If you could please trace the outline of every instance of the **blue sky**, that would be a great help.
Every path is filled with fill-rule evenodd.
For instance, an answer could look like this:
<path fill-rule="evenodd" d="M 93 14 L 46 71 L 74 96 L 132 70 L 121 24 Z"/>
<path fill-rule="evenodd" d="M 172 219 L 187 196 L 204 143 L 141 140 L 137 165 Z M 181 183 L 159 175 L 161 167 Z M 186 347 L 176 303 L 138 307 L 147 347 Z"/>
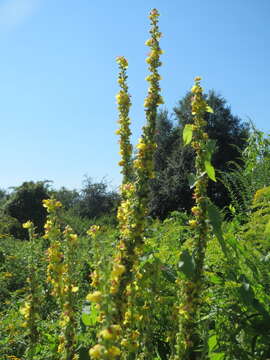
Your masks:
<path fill-rule="evenodd" d="M 137 142 L 144 119 L 143 101 L 148 87 L 144 79 L 147 73 L 146 57 L 147 49 L 144 43 L 148 36 L 148 12 L 155 6 L 160 12 L 160 28 L 164 35 L 160 45 L 164 49 L 161 85 L 166 108 L 170 111 L 191 86 L 195 76 L 202 75 L 204 90 L 214 89 L 226 98 L 234 113 L 244 120 L 250 117 L 259 129 L 269 132 L 270 98 L 269 86 L 270 82 L 270 29 L 269 22 L 270 0 L 195 0 L 191 1 L 169 0 L 139 0 L 135 1 L 111 0 L 96 1 L 82 0 L 0 0 L 0 44 L 1 48 L 0 87 L 1 153 L 1 173 L 0 188 L 20 185 L 23 181 L 51 179 L 56 187 L 80 188 L 85 173 L 98 181 L 104 176 L 115 186 L 121 183 L 117 137 L 114 133 L 117 128 L 117 116 L 115 96 L 118 90 L 116 56 L 123 55 L 129 59 L 129 83 L 133 106 L 131 110 L 133 141 Z"/>

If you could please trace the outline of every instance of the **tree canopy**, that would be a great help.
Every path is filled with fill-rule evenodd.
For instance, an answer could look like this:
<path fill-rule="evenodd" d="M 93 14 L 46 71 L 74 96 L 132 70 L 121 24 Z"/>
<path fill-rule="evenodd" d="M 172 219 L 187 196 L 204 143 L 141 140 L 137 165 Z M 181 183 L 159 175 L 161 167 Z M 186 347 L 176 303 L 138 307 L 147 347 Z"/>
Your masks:
<path fill-rule="evenodd" d="M 158 122 L 156 140 L 158 146 L 155 156 L 155 162 L 156 178 L 152 181 L 151 192 L 151 211 L 152 215 L 165 218 L 171 210 L 189 210 L 193 203 L 192 196 L 192 192 L 189 186 L 188 175 L 194 171 L 194 155 L 192 150 L 183 146 L 182 135 L 185 124 L 192 123 L 191 104 L 191 93 L 187 93 L 185 97 L 179 101 L 170 117 L 168 111 L 161 111 L 158 116 Z M 245 146 L 249 132 L 249 128 L 247 123 L 242 122 L 240 118 L 232 114 L 231 110 L 226 101 L 223 97 L 217 94 L 212 90 L 205 96 L 207 102 L 213 110 L 213 113 L 206 113 L 205 118 L 207 122 L 206 130 L 211 138 L 216 140 L 216 151 L 213 156 L 212 162 L 217 171 L 229 171 L 232 167 L 232 163 L 241 163 L 241 152 Z M 229 204 L 229 193 L 220 181 L 209 183 L 208 194 L 214 203 L 221 208 Z"/>

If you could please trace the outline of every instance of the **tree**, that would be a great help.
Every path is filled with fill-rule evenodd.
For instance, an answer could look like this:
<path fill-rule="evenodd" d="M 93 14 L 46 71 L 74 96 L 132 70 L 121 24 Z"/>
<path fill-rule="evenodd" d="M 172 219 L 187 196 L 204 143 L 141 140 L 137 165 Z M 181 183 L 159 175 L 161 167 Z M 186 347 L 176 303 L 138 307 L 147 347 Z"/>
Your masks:
<path fill-rule="evenodd" d="M 96 218 L 101 216 L 112 212 L 119 200 L 119 195 L 114 191 L 108 191 L 108 184 L 104 179 L 100 182 L 94 183 L 90 177 L 86 177 L 83 183 L 83 187 L 80 194 L 80 199 L 78 207 L 78 211 L 80 216 L 90 218 Z"/>
<path fill-rule="evenodd" d="M 0 212 L 1 210 L 2 209 L 4 204 L 7 200 L 8 198 L 8 194 L 6 190 L 2 189 L 0 189 Z"/>
<path fill-rule="evenodd" d="M 49 198 L 49 188 L 48 181 L 41 181 L 35 182 L 31 181 L 29 182 L 25 182 L 21 185 L 19 187 L 15 187 L 8 200 L 4 205 L 4 213 L 18 220 L 20 224 L 22 224 L 29 220 L 33 222 L 37 230 L 37 232 L 42 233 L 47 214 L 45 209 L 42 204 L 43 199 Z M 24 229 L 22 233 L 24 238 L 27 238 L 27 231 Z"/>
<path fill-rule="evenodd" d="M 181 146 L 182 142 L 180 136 L 180 131 L 179 126 L 175 125 L 169 115 L 167 110 L 158 113 L 156 139 L 157 147 L 154 158 L 156 177 L 151 181 L 150 206 L 151 214 L 160 218 L 164 219 L 170 211 L 177 210 L 184 210 L 191 207 L 192 200 L 191 197 L 192 193 L 185 178 L 178 175 L 193 171 L 193 164 L 188 160 L 192 153 L 191 149 Z M 185 207 L 181 205 L 185 203 Z"/>
<path fill-rule="evenodd" d="M 166 217 L 170 211 L 177 210 L 190 210 L 193 202 L 191 196 L 192 192 L 189 186 L 188 178 L 188 174 L 194 171 L 194 155 L 193 151 L 183 146 L 182 137 L 183 128 L 188 123 L 192 123 L 191 104 L 191 93 L 187 93 L 174 109 L 174 115 L 177 123 L 175 126 L 168 115 L 168 112 L 161 112 L 158 116 L 158 131 L 156 138 L 158 146 L 155 159 L 156 178 L 152 181 L 151 200 L 151 211 L 152 215 L 162 218 Z M 214 113 L 206 113 L 205 118 L 207 122 L 206 130 L 210 138 L 216 141 L 216 150 L 212 160 L 213 164 L 217 170 L 224 171 L 229 171 L 231 168 L 230 162 L 241 163 L 241 151 L 245 146 L 248 137 L 249 131 L 248 125 L 232 114 L 230 108 L 227 104 L 225 99 L 211 90 L 206 97 L 207 102 L 212 108 Z M 221 182 L 211 182 L 209 185 L 208 193 L 213 202 L 221 208 L 230 203 L 229 194 Z"/>
<path fill-rule="evenodd" d="M 71 209 L 73 210 L 78 208 L 80 200 L 80 195 L 78 191 L 76 190 L 70 190 L 64 187 L 62 187 L 58 190 L 56 190 L 52 192 L 54 197 L 61 202 L 65 210 L 69 210 Z"/>

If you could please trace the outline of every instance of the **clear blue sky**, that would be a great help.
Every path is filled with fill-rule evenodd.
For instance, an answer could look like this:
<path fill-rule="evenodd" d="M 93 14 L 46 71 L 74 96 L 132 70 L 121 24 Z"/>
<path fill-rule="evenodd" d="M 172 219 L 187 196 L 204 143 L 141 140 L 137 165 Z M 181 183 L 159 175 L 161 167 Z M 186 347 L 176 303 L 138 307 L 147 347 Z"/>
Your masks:
<path fill-rule="evenodd" d="M 117 138 L 115 134 L 117 117 L 115 98 L 118 89 L 116 80 L 117 74 L 116 56 L 123 55 L 129 59 L 129 83 L 133 106 L 131 110 L 133 138 L 135 143 L 144 122 L 143 100 L 148 86 L 144 80 L 147 73 L 145 58 L 148 53 L 144 43 L 148 36 L 148 12 L 155 6 L 160 12 L 160 28 L 164 35 L 161 41 L 163 51 L 162 86 L 166 106 L 170 111 L 191 86 L 195 76 L 202 75 L 204 90 L 214 89 L 224 96 L 230 105 L 233 113 L 245 120 L 250 116 L 259 129 L 269 132 L 270 105 L 270 46 L 270 0 L 166 0 L 139 0 L 135 1 L 111 0 L 96 1 L 82 0 L 0 0 L 0 43 L 1 48 L 0 77 L 1 169 L 0 188 L 20 185 L 23 181 L 48 179 L 53 181 L 55 187 L 80 188 L 84 173 L 99 181 L 104 175 L 115 185 L 120 184 L 121 178 L 118 165 L 119 160 Z"/>

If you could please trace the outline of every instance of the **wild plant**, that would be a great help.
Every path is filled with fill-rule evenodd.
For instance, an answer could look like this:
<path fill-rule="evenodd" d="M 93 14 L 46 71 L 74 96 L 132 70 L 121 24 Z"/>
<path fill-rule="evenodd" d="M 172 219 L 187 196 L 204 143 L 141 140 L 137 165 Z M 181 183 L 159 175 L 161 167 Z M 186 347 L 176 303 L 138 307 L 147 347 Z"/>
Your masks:
<path fill-rule="evenodd" d="M 48 199 L 43 201 L 44 208 L 47 208 L 48 214 L 47 221 L 45 225 L 45 233 L 44 237 L 50 241 L 50 246 L 47 251 L 48 262 L 47 271 L 47 280 L 51 287 L 51 293 L 56 299 L 60 309 L 59 325 L 61 329 L 57 351 L 59 360 L 75 360 L 79 358 L 76 354 L 76 311 L 78 286 L 76 286 L 76 281 L 78 274 L 76 274 L 76 268 L 77 258 L 76 260 L 77 235 L 73 233 L 72 229 L 67 225 L 62 232 L 58 211 L 62 204 L 54 199 Z"/>
<path fill-rule="evenodd" d="M 20 313 L 24 316 L 25 321 L 23 325 L 29 333 L 29 345 L 27 351 L 27 355 L 30 360 L 34 358 L 35 350 L 36 346 L 40 339 L 39 325 L 40 319 L 40 306 L 42 290 L 41 288 L 39 272 L 39 266 L 38 262 L 40 257 L 38 251 L 38 239 L 35 233 L 34 224 L 30 221 L 28 221 L 22 225 L 24 229 L 28 229 L 29 239 L 29 244 L 28 271 L 28 276 L 27 280 L 28 286 L 28 295 L 26 300 L 23 305 L 20 309 Z"/>
<path fill-rule="evenodd" d="M 147 96 L 144 103 L 147 123 L 143 128 L 142 136 L 137 146 L 138 152 L 135 160 L 131 163 L 131 154 L 132 148 L 130 143 L 129 110 L 131 104 L 126 81 L 127 77 L 126 73 L 127 63 L 126 59 L 122 57 L 117 59 L 120 69 L 118 81 L 121 89 L 117 96 L 120 128 L 117 132 L 120 136 L 120 153 L 122 157 L 120 164 L 123 168 L 122 201 L 118 211 L 118 216 L 120 237 L 113 263 L 110 278 L 110 294 L 101 294 L 99 299 L 95 301 L 112 301 L 111 314 L 105 314 L 104 327 L 99 334 L 99 343 L 90 350 L 90 354 L 93 358 L 102 359 L 123 358 L 134 358 L 134 354 L 138 347 L 140 334 L 138 330 L 134 324 L 138 321 L 142 321 L 143 317 L 135 303 L 136 295 L 139 289 L 138 282 L 141 276 L 139 269 L 139 258 L 143 252 L 144 239 L 148 209 L 149 179 L 154 177 L 153 157 L 156 146 L 154 139 L 155 133 L 157 110 L 159 104 L 163 103 L 160 93 L 158 68 L 161 64 L 159 59 L 162 52 L 159 45 L 161 34 L 158 27 L 159 12 L 154 8 L 150 13 L 151 27 L 150 31 L 151 37 L 145 44 L 150 47 L 150 53 L 146 60 L 149 65 L 150 75 L 146 78 L 150 85 Z"/>
<path fill-rule="evenodd" d="M 192 106 L 193 124 L 187 124 L 184 129 L 183 134 L 183 138 L 185 145 L 191 143 L 196 155 L 195 162 L 196 173 L 193 177 L 194 195 L 195 205 L 192 209 L 194 218 L 188 222 L 193 230 L 193 238 L 190 246 L 190 250 L 184 250 L 180 257 L 180 268 L 183 272 L 179 282 L 180 286 L 179 295 L 180 300 L 179 309 L 179 330 L 177 337 L 175 360 L 191 360 L 200 359 L 200 353 L 199 348 L 201 340 L 199 334 L 198 323 L 200 316 L 200 309 L 202 305 L 202 293 L 204 285 L 204 265 L 205 253 L 209 236 L 209 225 L 207 213 L 208 202 L 207 191 L 208 177 L 215 181 L 215 172 L 211 162 L 211 157 L 214 147 L 213 142 L 208 139 L 208 135 L 203 131 L 206 124 L 204 117 L 205 112 L 212 112 L 212 110 L 207 104 L 203 96 L 203 90 L 200 84 L 201 77 L 196 77 L 194 85 L 191 90 L 192 94 Z"/>

